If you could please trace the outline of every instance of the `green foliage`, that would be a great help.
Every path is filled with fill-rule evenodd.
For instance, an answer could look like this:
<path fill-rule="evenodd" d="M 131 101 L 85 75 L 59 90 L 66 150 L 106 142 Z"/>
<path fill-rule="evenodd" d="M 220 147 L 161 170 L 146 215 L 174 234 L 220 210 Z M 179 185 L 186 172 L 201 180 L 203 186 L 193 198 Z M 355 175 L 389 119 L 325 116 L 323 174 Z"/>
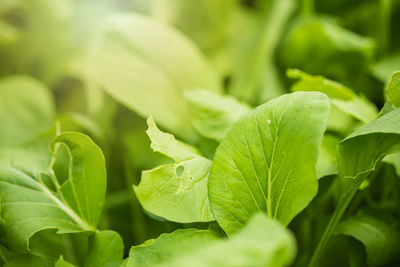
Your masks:
<path fill-rule="evenodd" d="M 130 255 L 126 266 L 208 266 L 213 267 L 222 266 L 226 267 L 231 266 L 285 266 L 293 260 L 296 248 L 293 237 L 283 226 L 269 218 L 263 214 L 256 214 L 240 232 L 228 240 L 216 240 L 214 236 L 206 232 L 193 231 L 191 228 L 184 231 L 180 230 L 167 236 L 163 236 L 153 241 L 131 249 Z M 156 248 L 162 241 L 168 250 L 164 251 Z M 188 236 L 183 243 L 179 242 L 183 235 Z M 228 258 L 221 257 L 221 255 L 229 255 Z M 178 247 L 178 254 L 173 248 Z M 183 244 L 184 249 L 180 248 Z"/>
<path fill-rule="evenodd" d="M 218 0 L 103 0 L 91 1 L 69 0 L 0 0 L 0 266 L 76 267 L 158 266 L 265 267 L 400 266 L 400 36 L 398 28 L 400 2 L 396 0 L 314 0 Z"/>

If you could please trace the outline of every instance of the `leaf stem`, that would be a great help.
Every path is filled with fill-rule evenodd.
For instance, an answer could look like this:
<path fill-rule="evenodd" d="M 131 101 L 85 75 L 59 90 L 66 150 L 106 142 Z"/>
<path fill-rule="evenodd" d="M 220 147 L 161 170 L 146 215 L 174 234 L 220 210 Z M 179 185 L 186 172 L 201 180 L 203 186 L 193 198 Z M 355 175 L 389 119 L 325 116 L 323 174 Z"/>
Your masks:
<path fill-rule="evenodd" d="M 339 222 L 344 213 L 352 200 L 354 196 L 358 191 L 361 182 L 367 178 L 365 176 L 364 179 L 354 179 L 354 183 L 350 189 L 345 193 L 340 196 L 334 212 L 315 250 L 309 263 L 308 267 L 319 267 L 319 261 L 322 256 L 330 238 L 334 232 L 336 226 Z M 350 177 L 345 179 L 351 179 Z"/>

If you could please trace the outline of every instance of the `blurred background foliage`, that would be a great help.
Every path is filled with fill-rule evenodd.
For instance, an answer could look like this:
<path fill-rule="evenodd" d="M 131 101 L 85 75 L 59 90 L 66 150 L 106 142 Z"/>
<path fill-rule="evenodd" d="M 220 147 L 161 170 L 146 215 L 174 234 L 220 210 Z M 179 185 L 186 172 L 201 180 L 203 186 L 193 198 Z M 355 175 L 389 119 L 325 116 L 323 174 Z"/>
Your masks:
<path fill-rule="evenodd" d="M 255 106 L 287 92 L 294 81 L 286 77 L 286 69 L 293 68 L 338 81 L 382 108 L 384 100 L 383 89 L 392 72 L 400 68 L 400 1 L 396 0 L 306 0 L 300 1 L 288 0 L 85 0 L 0 0 L 0 161 L 8 161 L 30 172 L 41 169 L 48 159 L 47 146 L 59 126 L 62 131 L 74 130 L 86 133 L 101 147 L 106 157 L 108 176 L 108 190 L 105 210 L 100 228 L 117 230 L 125 240 L 126 248 L 182 226 L 159 218 L 142 210 L 132 190 L 132 184 L 138 184 L 142 170 L 152 168 L 169 160 L 151 151 L 146 133 L 145 117 L 153 115 L 160 126 L 183 140 L 200 148 L 205 155 L 212 158 L 217 142 L 198 133 L 191 124 L 182 91 L 199 87 L 230 95 L 251 106 Z M 302 218 L 310 215 L 311 220 L 322 210 L 329 210 L 333 202 L 324 195 L 323 204 L 314 204 L 291 225 L 304 248 L 313 247 L 315 241 L 308 239 Z M 342 114 L 335 117 L 329 130 L 333 139 L 343 137 L 355 127 L 355 122 Z M 60 177 L 66 175 L 67 155 L 61 156 L 56 163 L 56 171 Z M 140 13 L 152 21 L 122 19 L 115 14 Z M 46 238 L 48 242 L 57 242 L 49 230 L 34 236 L 39 240 Z M 32 245 L 41 253 L 40 242 L 32 241 Z M 78 248 L 71 245 L 75 257 L 79 257 Z M 80 243 L 72 235 L 71 242 Z M 158 27 L 159 23 L 166 25 L 166 29 Z M 329 184 L 332 180 L 328 179 L 321 184 Z M 335 122 L 343 128 L 334 127 Z"/>

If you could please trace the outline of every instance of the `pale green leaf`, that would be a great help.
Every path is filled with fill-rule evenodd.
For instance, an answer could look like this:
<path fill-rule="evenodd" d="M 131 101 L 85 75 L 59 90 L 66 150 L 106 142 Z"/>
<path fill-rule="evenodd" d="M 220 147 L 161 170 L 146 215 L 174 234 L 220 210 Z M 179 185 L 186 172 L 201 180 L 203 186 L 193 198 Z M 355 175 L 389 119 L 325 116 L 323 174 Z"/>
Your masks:
<path fill-rule="evenodd" d="M 241 228 L 253 214 L 259 211 L 266 211 L 269 217 L 276 219 L 287 225 L 293 218 L 297 214 L 308 205 L 317 192 L 318 185 L 316 174 L 316 165 L 319 149 L 326 126 L 329 109 L 329 101 L 326 95 L 316 92 L 296 92 L 272 100 L 244 116 L 236 123 L 230 133 L 221 143 L 216 152 L 209 178 L 209 195 L 211 207 L 214 215 L 219 224 L 229 235 Z"/>
<path fill-rule="evenodd" d="M 96 267 L 100 266 L 107 267 L 117 267 L 122 263 L 124 246 L 122 239 L 118 233 L 110 230 L 107 230 L 98 232 L 94 235 L 89 238 L 89 250 L 87 258 L 86 257 L 85 267 Z"/>
<path fill-rule="evenodd" d="M 218 236 L 209 230 L 185 229 L 179 229 L 172 233 L 163 234 L 156 239 L 148 240 L 141 245 L 132 247 L 130 251 L 127 266 L 144 267 L 148 267 L 173 260 L 175 258 L 179 257 L 183 254 L 189 253 L 199 248 L 213 243 L 218 240 Z"/>
<path fill-rule="evenodd" d="M 42 83 L 28 76 L 11 76 L 0 79 L 0 119 L 2 126 L 0 133 L 0 147 L 8 147 L 23 144 L 31 141 L 50 128 L 54 119 L 54 104 L 49 89 L 45 87 Z"/>
<path fill-rule="evenodd" d="M 331 100 L 332 104 L 342 111 L 359 120 L 364 123 L 368 123 L 377 117 L 378 111 L 374 104 L 364 97 L 356 94 L 349 88 L 337 82 L 325 78 L 319 75 L 311 75 L 296 69 L 289 69 L 287 72 L 288 77 L 299 79 L 291 88 L 294 91 L 319 91 L 328 95 Z"/>
<path fill-rule="evenodd" d="M 239 117 L 249 111 L 250 111 L 250 107 L 245 104 L 241 103 L 232 97 L 219 95 L 209 91 L 200 89 L 193 89 L 185 92 L 185 97 L 187 101 L 191 120 L 194 126 L 199 133 L 206 137 L 220 141 L 225 137 Z"/>
<path fill-rule="evenodd" d="M 175 160 L 175 163 L 168 164 L 160 166 L 151 170 L 143 171 L 140 184 L 134 187 L 135 192 L 141 204 L 147 211 L 171 221 L 186 223 L 193 222 L 205 222 L 214 220 L 209 204 L 207 187 L 208 177 L 211 165 L 211 161 L 201 156 L 195 148 L 177 141 L 172 135 L 160 131 L 157 127 L 153 119 L 149 117 L 148 122 L 149 128 L 147 132 L 152 142 L 151 146 L 154 150 L 164 154 Z"/>
<path fill-rule="evenodd" d="M 343 234 L 351 236 L 355 238 L 364 244 L 367 254 L 367 261 L 369 266 L 380 266 L 390 260 L 399 255 L 400 251 L 400 246 L 399 242 L 400 238 L 400 234 L 397 228 L 393 224 L 393 222 L 388 221 L 385 216 L 381 217 L 373 216 L 367 213 L 358 213 L 358 214 L 347 219 L 336 227 L 335 232 L 337 234 Z"/>
<path fill-rule="evenodd" d="M 196 88 L 204 88 L 216 91 L 220 90 L 218 78 L 205 58 L 192 42 L 177 31 L 164 24 L 140 15 L 128 14 L 120 14 L 109 17 L 105 24 L 101 33 L 97 39 L 92 56 L 91 65 L 95 81 L 109 94 L 117 100 L 142 116 L 147 117 L 152 115 L 159 124 L 187 140 L 193 140 L 196 135 L 190 123 L 183 95 L 184 90 Z"/>

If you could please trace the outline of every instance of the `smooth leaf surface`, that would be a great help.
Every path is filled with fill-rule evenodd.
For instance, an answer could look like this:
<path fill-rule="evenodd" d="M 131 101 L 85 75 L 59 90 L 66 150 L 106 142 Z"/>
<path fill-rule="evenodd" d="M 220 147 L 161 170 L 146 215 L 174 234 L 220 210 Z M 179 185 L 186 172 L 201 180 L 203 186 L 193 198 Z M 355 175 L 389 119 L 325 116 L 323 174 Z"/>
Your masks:
<path fill-rule="evenodd" d="M 0 148 L 24 144 L 31 141 L 50 128 L 53 122 L 55 113 L 53 101 L 48 88 L 43 84 L 37 80 L 28 76 L 12 76 L 0 79 L 0 119 L 2 126 L 0 133 Z"/>
<path fill-rule="evenodd" d="M 88 267 L 95 267 L 99 266 L 110 267 L 115 267 L 119 266 L 122 262 L 124 245 L 121 236 L 116 232 L 109 230 L 104 230 L 106 231 L 101 231 L 90 237 L 89 242 L 89 250 L 88 255 L 86 259 L 85 266 Z"/>
<path fill-rule="evenodd" d="M 160 22 L 138 15 L 120 14 L 111 16 L 104 25 L 103 30 L 97 40 L 92 57 L 92 66 L 95 80 L 105 91 L 117 100 L 142 116 L 147 117 L 152 115 L 158 123 L 170 131 L 187 140 L 192 140 L 196 137 L 189 120 L 182 92 L 194 88 L 203 88 L 216 91 L 220 90 L 218 78 L 205 58 L 192 42 L 177 31 Z"/>
<path fill-rule="evenodd" d="M 240 229 L 249 219 L 253 214 L 259 211 L 266 211 L 269 217 L 276 219 L 287 225 L 293 218 L 297 214 L 308 205 L 317 192 L 316 166 L 318 151 L 326 125 L 329 108 L 329 101 L 326 95 L 316 92 L 297 92 L 276 98 L 257 108 L 239 120 L 217 149 L 210 174 L 208 187 L 211 207 L 214 215 L 219 224 L 229 235 Z"/>
<path fill-rule="evenodd" d="M 209 230 L 185 229 L 179 229 L 174 232 L 166 234 L 163 234 L 156 239 L 149 240 L 142 244 L 141 245 L 132 247 L 130 251 L 127 266 L 144 267 L 156 266 L 158 264 L 164 263 L 191 252 L 206 245 L 212 244 L 218 240 L 218 236 Z"/>
<path fill-rule="evenodd" d="M 351 217 L 338 225 L 335 231 L 336 234 L 343 234 L 351 236 L 362 242 L 366 249 L 367 255 L 367 261 L 369 266 L 381 266 L 388 261 L 399 255 L 400 251 L 400 243 L 399 245 L 400 235 L 399 230 L 394 227 L 393 223 L 383 217 L 377 217 L 367 213 L 360 213 Z"/>
<path fill-rule="evenodd" d="M 87 223 L 82 220 L 77 213 L 40 182 L 20 171 L 11 167 L 6 167 L 2 166 L 0 171 L 1 218 L 5 221 L 4 225 L 6 232 L 6 241 L 9 246 L 17 251 L 26 251 L 29 247 L 29 239 L 38 231 L 51 228 L 55 228 L 59 229 L 58 233 L 70 233 L 93 230 Z"/>
<path fill-rule="evenodd" d="M 220 141 L 224 138 L 231 129 L 234 123 L 238 120 L 240 116 L 250 111 L 250 107 L 238 101 L 234 98 L 229 96 L 222 96 L 207 90 L 197 89 L 185 91 L 185 97 L 187 101 L 190 118 L 194 126 L 199 133 L 206 137 Z"/>
<path fill-rule="evenodd" d="M 173 267 L 189 266 L 198 267 L 239 267 L 243 266 L 262 267 L 275 267 L 286 266 L 291 263 L 294 258 L 296 250 L 296 246 L 294 238 L 290 232 L 277 222 L 272 220 L 263 214 L 257 214 L 238 234 L 229 239 L 223 239 L 191 251 L 175 257 L 169 261 L 166 261 L 154 266 Z"/>
<path fill-rule="evenodd" d="M 176 141 L 174 136 L 160 131 L 157 127 L 153 119 L 149 117 L 148 122 L 149 128 L 147 132 L 152 142 L 151 146 L 153 150 L 161 153 L 173 159 L 175 163 L 163 165 L 155 168 L 151 170 L 143 171 L 140 184 L 134 187 L 135 192 L 141 204 L 147 211 L 171 221 L 186 223 L 193 222 L 204 222 L 214 220 L 209 204 L 207 185 L 211 162 L 209 159 L 202 157 L 196 149 L 183 143 Z"/>

